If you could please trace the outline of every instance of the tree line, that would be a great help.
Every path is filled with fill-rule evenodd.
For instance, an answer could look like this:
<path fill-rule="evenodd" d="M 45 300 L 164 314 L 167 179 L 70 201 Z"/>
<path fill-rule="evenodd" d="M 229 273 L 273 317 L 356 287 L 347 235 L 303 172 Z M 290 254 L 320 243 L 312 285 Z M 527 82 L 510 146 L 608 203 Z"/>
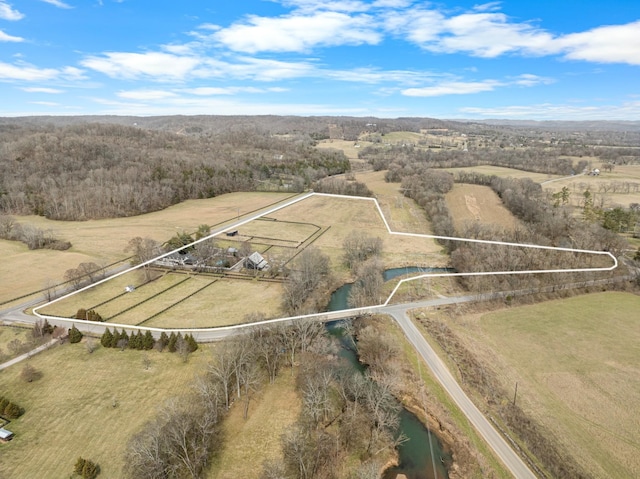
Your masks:
<path fill-rule="evenodd" d="M 341 151 L 315 149 L 309 137 L 284 138 L 253 130 L 193 136 L 112 124 L 89 123 L 66 126 L 19 127 L 0 132 L 0 212 L 25 215 L 34 214 L 62 220 L 79 220 L 136 215 L 161 209 L 187 199 L 207 198 L 234 191 L 250 191 L 259 189 L 261 182 L 276 181 L 283 176 L 300 178 L 302 187 L 325 176 L 349 171 L 349 162 Z"/>
<path fill-rule="evenodd" d="M 414 200 L 424 209 L 436 235 L 440 236 L 502 241 L 524 244 L 531 244 L 599 251 L 609 251 L 618 257 L 626 247 L 626 241 L 612 231 L 603 227 L 598 221 L 591 221 L 587 218 L 577 218 L 573 215 L 568 202 L 562 199 L 562 191 L 558 198 L 543 191 L 540 185 L 527 178 L 523 179 L 505 178 L 473 172 L 458 172 L 454 175 L 428 167 L 419 162 L 390 170 L 385 178 L 389 181 L 401 181 L 403 193 Z M 539 250 L 447 240 L 440 240 L 451 255 L 451 264 L 459 272 L 509 271 L 558 269 L 559 265 L 566 269 L 606 266 L 603 258 L 582 254 L 572 254 L 549 250 Z M 444 196 L 453 186 L 454 182 L 476 184 L 490 187 L 500 198 L 505 207 L 522 223 L 514 229 L 509 229 L 475 223 L 469 223 L 456 230 Z M 472 290 L 493 290 L 540 286 L 545 282 L 549 282 L 585 279 L 583 275 L 577 273 L 570 275 L 549 274 L 544 276 L 518 275 L 464 277 L 459 280 L 464 286 Z"/>

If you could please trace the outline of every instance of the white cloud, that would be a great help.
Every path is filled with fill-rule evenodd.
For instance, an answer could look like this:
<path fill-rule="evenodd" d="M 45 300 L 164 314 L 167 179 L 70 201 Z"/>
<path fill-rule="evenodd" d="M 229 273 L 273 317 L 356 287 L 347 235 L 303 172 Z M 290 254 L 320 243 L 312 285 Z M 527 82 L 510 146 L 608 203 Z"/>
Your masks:
<path fill-rule="evenodd" d="M 472 94 L 481 92 L 492 91 L 497 87 L 505 84 L 494 80 L 486 80 L 478 82 L 465 82 L 457 81 L 445 82 L 432 86 L 420 88 L 413 88 L 402 90 L 402 94 L 406 96 L 419 97 L 432 97 L 457 94 Z"/>
<path fill-rule="evenodd" d="M 59 8 L 68 9 L 74 8 L 73 7 L 66 3 L 60 0 L 41 0 L 42 2 L 50 4 Z"/>
<path fill-rule="evenodd" d="M 281 2 L 284 6 L 293 8 L 302 13 L 314 12 L 320 10 L 338 12 L 345 12 L 349 13 L 358 12 L 362 12 L 370 9 L 370 5 L 358 0 L 285 0 Z"/>
<path fill-rule="evenodd" d="M 11 64 L 0 62 L 0 80 L 21 80 L 25 81 L 64 80 L 80 80 L 84 78 L 81 70 L 73 67 L 65 67 L 60 69 L 46 68 L 41 68 L 25 63 Z"/>
<path fill-rule="evenodd" d="M 609 105 L 589 105 L 581 106 L 562 104 L 555 104 L 515 105 L 497 108 L 479 107 L 467 107 L 459 109 L 459 118 L 525 119 L 546 120 L 633 120 L 640 120 L 640 101 Z"/>
<path fill-rule="evenodd" d="M 161 100 L 177 96 L 175 93 L 169 91 L 159 90 L 130 90 L 128 91 L 120 91 L 115 94 L 121 98 L 145 101 L 152 100 Z"/>
<path fill-rule="evenodd" d="M 584 32 L 565 35 L 558 39 L 557 43 L 566 53 L 566 57 L 570 59 L 604 63 L 626 63 L 640 66 L 640 20 L 629 24 L 604 26 Z"/>
<path fill-rule="evenodd" d="M 251 16 L 243 23 L 237 23 L 227 28 L 222 28 L 214 33 L 212 37 L 230 50 L 251 53 L 270 51 L 275 52 L 303 52 L 318 46 L 356 45 L 367 44 L 378 44 L 382 38 L 382 34 L 376 30 L 373 17 L 367 15 L 351 16 L 344 13 L 329 11 L 322 11 L 309 14 L 296 14 L 274 18 Z"/>
<path fill-rule="evenodd" d="M 193 73 L 199 78 L 223 78 L 252 79 L 258 81 L 275 81 L 303 77 L 316 76 L 316 70 L 315 66 L 307 62 L 288 62 L 276 60 L 264 59 L 249 57 L 237 57 L 234 63 L 213 59 L 204 59 L 201 66 Z"/>
<path fill-rule="evenodd" d="M 159 52 L 136 53 L 118 52 L 108 52 L 100 56 L 91 56 L 84 59 L 79 63 L 86 67 L 101 72 L 112 78 L 133 79 L 144 77 L 150 77 L 158 81 L 173 81 L 185 79 L 200 62 L 199 58 L 182 56 Z"/>
<path fill-rule="evenodd" d="M 550 84 L 555 83 L 555 79 L 547 77 L 544 77 L 532 74 L 521 74 L 515 79 L 513 83 L 517 85 L 526 87 L 530 87 L 542 84 Z"/>
<path fill-rule="evenodd" d="M 247 102 L 228 99 L 199 97 L 178 97 L 150 103 L 116 101 L 100 98 L 92 98 L 93 102 L 107 106 L 96 114 L 147 116 L 152 115 L 165 115 L 188 114 L 192 115 L 205 114 L 232 115 L 352 115 L 359 116 L 373 114 L 369 109 L 349 106 L 337 106 L 318 103 L 259 103 Z"/>
<path fill-rule="evenodd" d="M 34 104 L 54 107 L 55 106 L 59 106 L 60 104 L 55 102 L 39 101 L 33 101 L 28 103 Z"/>
<path fill-rule="evenodd" d="M 23 38 L 9 35 L 0 30 L 0 42 L 23 42 L 24 40 Z"/>
<path fill-rule="evenodd" d="M 250 93 L 254 94 L 263 93 L 278 93 L 288 91 L 287 89 L 278 87 L 267 88 L 245 87 L 231 86 L 233 87 L 202 87 L 180 90 L 189 94 L 201 96 L 210 96 L 233 95 L 241 93 Z"/>
<path fill-rule="evenodd" d="M 426 50 L 443 53 L 467 52 L 474 56 L 492 58 L 510 52 L 518 52 L 528 54 L 547 54 L 554 51 L 553 36 L 543 30 L 526 23 L 512 23 L 505 14 L 492 12 L 468 13 L 447 17 L 438 10 L 416 9 L 410 16 L 403 12 L 387 16 L 386 27 L 393 32 L 406 35 L 408 39 Z"/>
<path fill-rule="evenodd" d="M 37 93 L 58 94 L 65 92 L 62 90 L 52 88 L 42 87 L 22 87 L 21 90 L 31 93 Z"/>
<path fill-rule="evenodd" d="M 21 20 L 25 15 L 18 11 L 13 9 L 11 5 L 5 1 L 0 0 L 0 18 L 5 20 L 14 21 Z"/>
<path fill-rule="evenodd" d="M 514 22 L 506 14 L 495 11 L 499 5 L 496 1 L 475 6 L 472 11 L 455 15 L 447 15 L 441 10 L 418 7 L 390 12 L 383 14 L 386 31 L 405 38 L 426 50 L 439 53 L 467 53 L 473 56 L 488 58 L 493 58 L 509 53 L 534 56 L 563 55 L 568 59 L 607 63 L 625 63 L 640 66 L 640 21 L 619 25 L 602 26 L 583 32 L 555 35 L 528 22 Z"/>
<path fill-rule="evenodd" d="M 501 2 L 499 1 L 494 1 L 486 3 L 474 5 L 473 8 L 474 11 L 482 12 L 499 10 Z"/>

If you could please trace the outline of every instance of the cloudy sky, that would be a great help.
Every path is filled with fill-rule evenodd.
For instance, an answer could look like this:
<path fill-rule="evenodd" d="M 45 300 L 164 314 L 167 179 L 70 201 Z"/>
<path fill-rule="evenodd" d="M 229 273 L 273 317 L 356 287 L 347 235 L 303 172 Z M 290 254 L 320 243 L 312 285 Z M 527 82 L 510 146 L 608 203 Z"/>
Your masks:
<path fill-rule="evenodd" d="M 0 0 L 0 116 L 76 114 L 160 115 L 169 114 L 271 114 L 376 116 L 380 117 L 425 116 L 440 118 L 591 119 L 640 120 L 640 0 L 512 0 L 486 3 L 452 0 L 437 2 L 397 0 Z"/>

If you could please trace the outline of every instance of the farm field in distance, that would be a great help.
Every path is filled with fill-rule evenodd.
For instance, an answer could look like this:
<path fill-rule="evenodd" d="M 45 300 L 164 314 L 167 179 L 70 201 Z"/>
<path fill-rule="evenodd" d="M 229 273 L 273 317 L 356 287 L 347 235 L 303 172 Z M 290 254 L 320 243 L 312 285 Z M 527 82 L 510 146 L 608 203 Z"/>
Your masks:
<path fill-rule="evenodd" d="M 475 172 L 481 174 L 490 176 L 493 175 L 500 177 L 508 177 L 520 179 L 524 178 L 528 178 L 535 182 L 539 183 L 560 177 L 559 175 L 555 175 L 525 171 L 516 169 L 498 166 L 484 165 L 479 166 L 454 168 L 443 168 L 442 171 L 447 171 L 453 174 L 457 172 Z"/>
<path fill-rule="evenodd" d="M 505 391 L 513 395 L 514 383 L 518 383 L 518 403 L 528 413 L 552 432 L 555 440 L 560 442 L 585 468 L 599 478 L 618 477 L 637 477 L 640 472 L 640 438 L 637 412 L 640 408 L 640 368 L 638 364 L 640 337 L 638 325 L 639 297 L 633 294 L 616 292 L 604 292 L 463 317 L 449 324 L 464 339 L 468 346 L 485 364 L 493 367 Z"/>
<path fill-rule="evenodd" d="M 492 225 L 501 227 L 507 230 L 513 230 L 519 225 L 519 220 L 513 216 L 511 212 L 507 210 L 498 196 L 490 187 L 486 186 L 467 184 L 455 184 L 452 190 L 445 195 L 446 200 L 452 215 L 456 229 L 460 231 L 465 223 L 479 223 L 483 225 Z"/>
<path fill-rule="evenodd" d="M 0 240 L 0 254 L 5 258 L 0 267 L 0 277 L 11 277 L 12 281 L 0 282 L 0 302 L 8 300 L 18 295 L 43 289 L 48 280 L 62 282 L 65 270 L 76 267 L 80 262 L 92 262 L 109 264 L 127 257 L 125 250 L 129 241 L 136 236 L 147 237 L 163 242 L 180 232 L 192 232 L 201 224 L 213 225 L 222 222 L 235 220 L 239 216 L 263 208 L 291 196 L 290 194 L 274 193 L 247 192 L 226 194 L 211 199 L 189 200 L 160 211 L 132 217 L 84 221 L 55 221 L 37 216 L 15 216 L 19 223 L 30 224 L 46 230 L 52 230 L 59 239 L 71 241 L 73 247 L 66 251 L 38 250 L 30 251 L 24 244 L 14 241 Z"/>
<path fill-rule="evenodd" d="M 549 189 L 554 192 L 559 191 L 566 186 L 571 190 L 571 203 L 578 206 L 583 197 L 583 193 L 587 188 L 595 196 L 595 204 L 603 203 L 605 207 L 621 206 L 626 207 L 633 203 L 640 203 L 640 165 L 616 165 L 611 172 L 601 170 L 599 176 L 582 175 L 564 179 L 544 185 L 544 189 Z M 600 163 L 595 165 L 600 169 Z"/>

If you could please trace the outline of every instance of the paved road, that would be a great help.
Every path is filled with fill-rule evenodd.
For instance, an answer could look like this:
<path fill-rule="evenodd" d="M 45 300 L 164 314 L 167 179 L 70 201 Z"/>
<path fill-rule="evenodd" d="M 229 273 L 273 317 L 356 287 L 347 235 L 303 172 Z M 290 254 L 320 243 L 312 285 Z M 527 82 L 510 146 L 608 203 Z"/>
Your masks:
<path fill-rule="evenodd" d="M 453 376 L 410 319 L 407 314 L 408 307 L 406 305 L 385 308 L 385 312 L 389 314 L 396 320 L 411 343 L 424 360 L 434 375 L 477 431 L 481 435 L 516 479 L 536 479 L 535 475 L 500 434 L 477 408 L 461 388 Z"/>

